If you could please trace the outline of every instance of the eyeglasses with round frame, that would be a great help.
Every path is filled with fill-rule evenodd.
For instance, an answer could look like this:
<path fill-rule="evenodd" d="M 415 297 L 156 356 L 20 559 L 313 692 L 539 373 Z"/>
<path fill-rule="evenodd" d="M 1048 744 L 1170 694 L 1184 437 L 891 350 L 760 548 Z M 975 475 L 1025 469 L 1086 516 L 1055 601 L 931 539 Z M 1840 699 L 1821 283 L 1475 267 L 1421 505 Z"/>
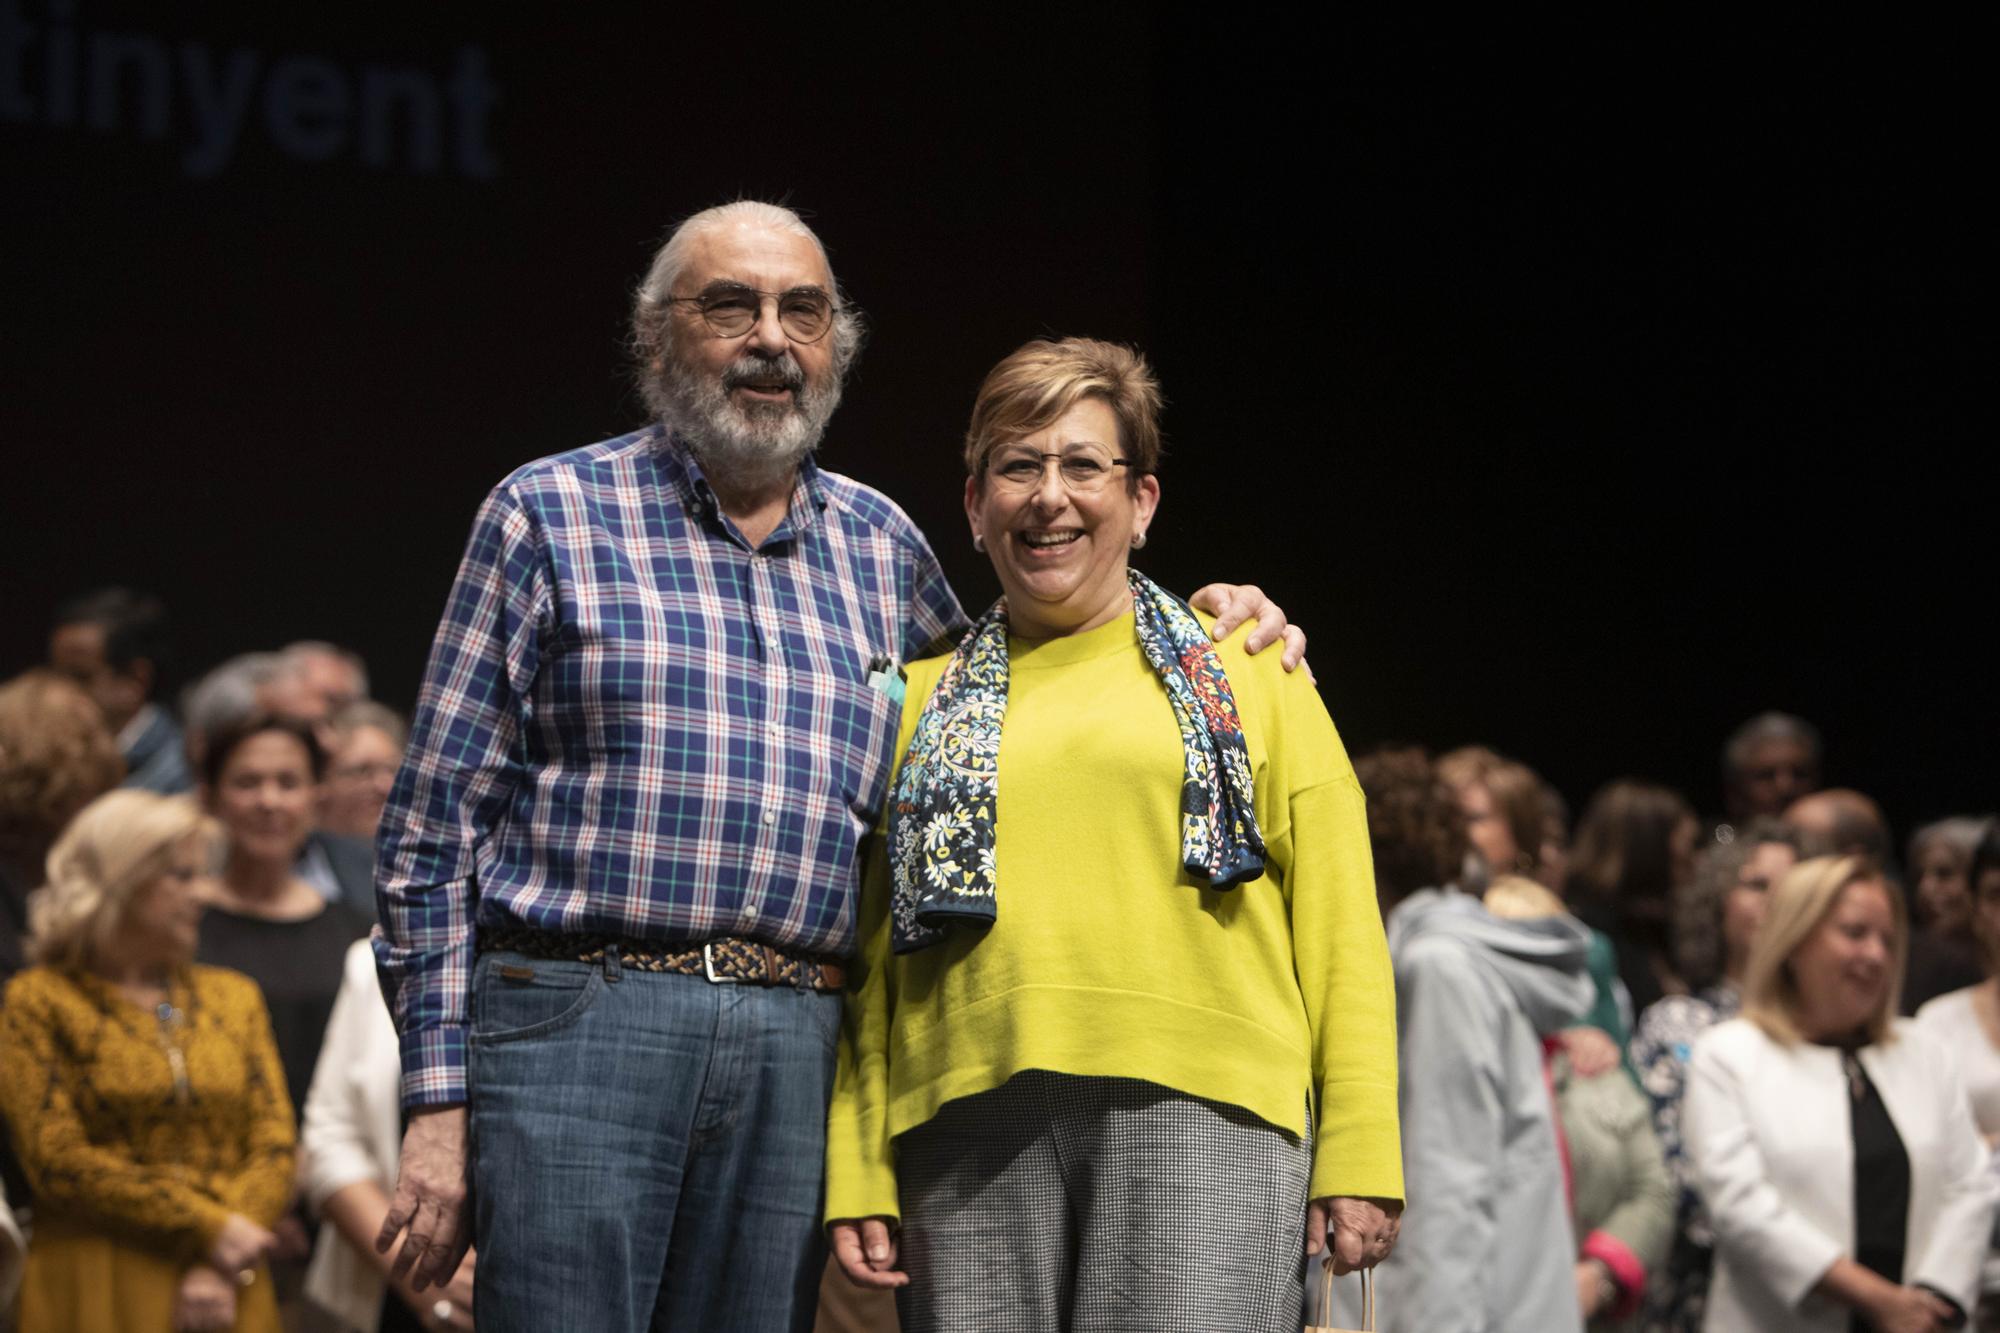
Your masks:
<path fill-rule="evenodd" d="M 671 296 L 664 299 L 666 304 L 693 304 L 712 333 L 721 338 L 738 338 L 750 332 L 762 317 L 764 300 L 776 302 L 779 325 L 793 342 L 804 344 L 817 343 L 833 326 L 835 310 L 831 298 L 818 287 L 800 287 L 781 292 L 770 292 L 735 283 L 715 284 L 696 296 Z"/>
<path fill-rule="evenodd" d="M 1091 494 L 1103 490 L 1120 467 L 1133 467 L 1132 460 L 1124 457 L 1111 457 L 1088 450 L 1073 450 L 1063 453 L 1041 452 L 1014 452 L 998 458 L 989 456 L 983 466 L 997 490 L 1011 494 L 1028 494 L 1039 488 L 1052 460 L 1064 487 L 1073 494 Z"/>

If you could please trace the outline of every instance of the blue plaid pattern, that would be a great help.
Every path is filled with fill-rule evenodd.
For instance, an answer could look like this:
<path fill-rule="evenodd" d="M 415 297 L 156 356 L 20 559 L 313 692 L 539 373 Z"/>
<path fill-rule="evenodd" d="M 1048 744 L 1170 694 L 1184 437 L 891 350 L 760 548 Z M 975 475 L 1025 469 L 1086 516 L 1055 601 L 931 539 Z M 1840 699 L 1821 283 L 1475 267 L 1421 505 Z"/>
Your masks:
<path fill-rule="evenodd" d="M 786 518 L 754 552 L 724 516 L 687 450 L 656 427 L 525 465 L 502 482 L 481 506 L 425 671 L 410 747 L 378 829 L 378 966 L 402 1042 L 406 1106 L 462 1102 L 474 926 L 517 926 L 688 943 L 732 935 L 835 957 L 852 952 L 858 845 L 881 813 L 900 707 L 865 681 L 874 655 L 913 661 L 965 626 L 965 618 L 921 532 L 880 493 L 805 463 Z"/>

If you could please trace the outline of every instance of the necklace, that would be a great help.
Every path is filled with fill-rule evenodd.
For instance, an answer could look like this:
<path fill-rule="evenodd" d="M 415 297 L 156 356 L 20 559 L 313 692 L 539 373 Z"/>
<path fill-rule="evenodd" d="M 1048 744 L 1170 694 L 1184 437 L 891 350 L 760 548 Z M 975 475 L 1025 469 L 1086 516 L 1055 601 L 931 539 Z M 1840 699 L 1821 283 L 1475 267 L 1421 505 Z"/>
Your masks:
<path fill-rule="evenodd" d="M 1866 1083 L 1865 1074 L 1856 1054 L 1851 1050 L 1841 1049 L 1841 1058 L 1844 1072 L 1847 1078 L 1851 1099 L 1858 1103 L 1864 1099 L 1866 1091 Z"/>
<path fill-rule="evenodd" d="M 169 998 L 158 1003 L 154 1010 L 157 1023 L 157 1038 L 172 1075 L 175 1103 L 184 1107 L 191 1102 L 191 1089 L 187 1064 L 181 1041 L 185 1020 L 184 1012 Z"/>

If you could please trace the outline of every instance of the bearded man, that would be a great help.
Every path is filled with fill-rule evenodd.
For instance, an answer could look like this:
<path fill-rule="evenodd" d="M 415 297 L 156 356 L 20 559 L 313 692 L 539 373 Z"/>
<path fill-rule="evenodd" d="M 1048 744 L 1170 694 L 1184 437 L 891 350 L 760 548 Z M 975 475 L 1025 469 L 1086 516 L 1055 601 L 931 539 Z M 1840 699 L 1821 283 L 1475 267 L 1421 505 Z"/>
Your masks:
<path fill-rule="evenodd" d="M 401 1039 L 407 1128 L 398 1186 L 377 1242 L 422 1288 L 447 1282 L 476 1236 L 475 1305 L 480 1329 L 810 1329 L 823 1254 L 819 1218 L 825 1117 L 841 1010 L 842 960 L 853 948 L 857 848 L 880 814 L 899 714 L 898 663 L 928 654 L 967 622 L 922 534 L 889 499 L 812 461 L 863 337 L 860 316 L 841 297 L 818 239 L 789 209 L 745 201 L 695 214 L 660 249 L 635 299 L 634 340 L 653 426 L 524 466 L 502 481 L 481 507 L 426 669 L 409 750 L 379 827 L 377 962 Z M 1226 626 L 1260 610 L 1265 643 L 1284 622 L 1254 589 L 1204 588 Z"/>

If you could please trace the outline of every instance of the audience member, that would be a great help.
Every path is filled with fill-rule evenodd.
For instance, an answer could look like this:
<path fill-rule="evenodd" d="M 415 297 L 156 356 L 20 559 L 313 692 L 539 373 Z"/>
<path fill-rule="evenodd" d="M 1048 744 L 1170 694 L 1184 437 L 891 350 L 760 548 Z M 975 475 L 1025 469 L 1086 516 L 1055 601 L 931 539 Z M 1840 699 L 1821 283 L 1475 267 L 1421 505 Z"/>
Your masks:
<path fill-rule="evenodd" d="M 120 781 L 126 769 L 99 709 L 82 689 L 56 673 L 34 669 L 0 685 L 0 983 L 23 967 L 29 890 L 41 882 L 47 851 L 76 812 Z"/>
<path fill-rule="evenodd" d="M 396 1254 L 378 1254 L 374 1242 L 386 1217 L 401 1155 L 400 1045 L 377 979 L 371 947 L 365 938 L 349 945 L 342 979 L 306 1098 L 300 1135 L 301 1189 L 310 1212 L 331 1225 L 321 1227 L 304 1284 L 305 1298 L 352 1333 L 417 1333 L 421 1330 L 472 1329 L 472 1290 L 476 1258 L 471 1252 L 447 1286 L 417 1294 L 408 1283 L 387 1277 Z"/>
<path fill-rule="evenodd" d="M 1648 1279 L 1666 1257 L 1674 1231 L 1676 1193 L 1652 1127 L 1650 1103 L 1631 1080 L 1620 1077 L 1594 1077 L 1578 1072 L 1560 1042 L 1544 1044 L 1547 1072 L 1556 1102 L 1571 1189 L 1572 1222 L 1580 1243 L 1574 1265 L 1579 1309 L 1592 1333 L 1620 1333 L 1633 1328 Z M 1503 876 L 1488 889 L 1483 902 L 1494 916 L 1511 920 L 1535 920 L 1564 916 L 1564 904 L 1549 889 L 1525 877 Z"/>
<path fill-rule="evenodd" d="M 180 727 L 153 700 L 171 663 L 165 606 L 157 598 L 114 586 L 71 600 L 57 608 L 49 644 L 49 665 L 83 687 L 102 710 L 126 763 L 125 785 L 167 793 L 188 791 L 193 785 L 185 758 Z"/>
<path fill-rule="evenodd" d="M 1504 758 L 1485 746 L 1471 745 L 1448 752 L 1436 760 L 1437 774 L 1453 790 L 1464 818 L 1468 841 L 1486 869 L 1479 885 L 1503 874 L 1533 876 L 1539 868 L 1539 855 L 1545 839 L 1547 810 L 1539 778 L 1526 766 Z"/>
<path fill-rule="evenodd" d="M 1844 787 L 1815 791 L 1787 805 L 1782 812 L 1783 821 L 1799 832 L 1809 855 L 1859 856 L 1886 870 L 1893 863 L 1890 829 L 1878 803 L 1864 794 Z"/>
<path fill-rule="evenodd" d="M 1723 754 L 1723 788 L 1728 822 L 1717 828 L 1718 840 L 1727 840 L 1721 833 L 1758 816 L 1777 817 L 1796 799 L 1816 790 L 1820 784 L 1823 752 L 1820 734 L 1810 723 L 1789 714 L 1773 711 L 1760 714 L 1743 723 L 1726 741 Z"/>
<path fill-rule="evenodd" d="M 1843 788 L 1820 791 L 1795 801 L 1784 813 L 1784 821 L 1799 832 L 1805 855 L 1854 855 L 1885 871 L 1892 863 L 1892 839 L 1889 826 L 1877 802 L 1858 791 Z M 1976 946 L 1969 935 L 1947 936 L 1933 929 L 1911 931 L 1899 1011 L 1908 1016 L 1934 997 L 1977 984 L 1983 977 Z"/>
<path fill-rule="evenodd" d="M 1641 1326 L 1649 1333 L 1697 1333 L 1701 1329 L 1712 1261 L 1713 1232 L 1683 1144 L 1682 1117 L 1687 1064 L 1694 1041 L 1709 1028 L 1737 1015 L 1745 971 L 1770 891 L 1797 860 L 1797 834 L 1772 817 L 1755 816 L 1727 843 L 1712 844 L 1698 857 L 1694 875 L 1674 894 L 1673 939 L 1677 970 L 1691 993 L 1662 997 L 1642 1013 L 1631 1046 L 1632 1061 L 1652 1104 L 1657 1140 L 1678 1189 L 1676 1239 L 1666 1262 L 1648 1284 Z"/>
<path fill-rule="evenodd" d="M 200 772 L 205 762 L 208 737 L 260 714 L 284 712 L 271 706 L 275 695 L 284 693 L 278 682 L 287 674 L 280 655 L 267 652 L 244 652 L 226 660 L 193 682 L 182 695 L 181 712 L 188 760 L 194 772 Z"/>
<path fill-rule="evenodd" d="M 1693 811 L 1681 796 L 1667 788 L 1631 779 L 1619 779 L 1599 790 L 1588 805 L 1576 833 L 1565 896 L 1577 918 L 1609 937 L 1616 953 L 1619 976 L 1629 996 L 1632 1013 L 1641 1012 L 1664 994 L 1686 989 L 1674 970 L 1669 945 L 1668 921 L 1674 888 L 1689 878 L 1699 827 Z"/>
<path fill-rule="evenodd" d="M 1974 852 L 1991 821 L 1963 815 L 1924 824 L 1910 839 L 1906 867 L 1916 925 L 1947 939 L 1973 939 L 1973 903 L 1967 868 Z"/>
<path fill-rule="evenodd" d="M 325 760 L 312 729 L 295 720 L 261 715 L 211 736 L 204 760 L 204 800 L 225 834 L 226 854 L 201 931 L 200 960 L 245 972 L 263 987 L 293 1104 L 302 1105 L 339 984 L 346 945 L 369 932 L 370 920 L 321 894 L 301 878 L 296 867 L 310 835 Z"/>
<path fill-rule="evenodd" d="M 319 826 L 324 832 L 339 836 L 372 841 L 407 742 L 407 728 L 402 718 L 389 708 L 367 699 L 347 705 L 332 716 L 327 730 L 331 738 L 326 779 L 320 805 Z"/>
<path fill-rule="evenodd" d="M 1973 904 L 1972 925 L 1987 973 L 1985 981 L 1929 1000 L 1917 1013 L 1915 1023 L 1956 1054 L 1960 1075 L 1964 1079 L 1976 1123 L 1989 1148 L 2000 1146 L 2000 822 L 1987 821 L 1968 868 Z M 2000 1328 L 2000 1250 L 1990 1250 L 1983 1268 L 1978 1326 L 1983 1330 Z"/>
<path fill-rule="evenodd" d="M 1412 1205 L 1395 1254 L 1376 1271 L 1383 1329 L 1390 1333 L 1429 1333 L 1448 1328 L 1475 1328 L 1491 1333 L 1557 1333 L 1582 1329 L 1573 1273 L 1576 1254 L 1554 1109 L 1542 1071 L 1543 1040 L 1574 1021 L 1592 1000 L 1586 969 L 1587 932 L 1567 916 L 1524 922 L 1495 919 L 1475 898 L 1453 889 L 1468 843 L 1456 799 L 1420 750 L 1380 751 L 1357 761 L 1397 987 L 1405 1178 Z"/>
<path fill-rule="evenodd" d="M 307 698 L 312 717 L 330 719 L 346 708 L 370 698 L 368 674 L 363 659 L 352 651 L 324 641 L 306 640 L 287 645 L 279 654 Z"/>
<path fill-rule="evenodd" d="M 1866 1320 L 1874 1328 L 1920 1333 L 1955 1327 L 1973 1307 L 1994 1211 L 1983 1146 L 1952 1056 L 1926 1033 L 1892 1017 L 1907 939 L 1902 897 L 1860 857 L 1826 857 L 1799 862 L 1772 892 L 1748 962 L 1742 1014 L 1706 1032 L 1693 1048 L 1686 1107 L 1687 1145 L 1716 1230 L 1715 1271 L 1704 1326 L 1708 1333 L 1833 1333 Z"/>
<path fill-rule="evenodd" d="M 236 973 L 194 964 L 207 829 L 192 801 L 128 789 L 104 795 L 79 814 L 48 856 L 48 882 L 31 903 L 31 968 L 10 981 L 0 1014 L 0 1100 L 37 1198 L 18 1315 L 23 1330 L 226 1329 L 275 1333 L 280 1321 L 263 1260 L 291 1190 L 293 1121 L 268 1020 L 254 984 Z"/>

